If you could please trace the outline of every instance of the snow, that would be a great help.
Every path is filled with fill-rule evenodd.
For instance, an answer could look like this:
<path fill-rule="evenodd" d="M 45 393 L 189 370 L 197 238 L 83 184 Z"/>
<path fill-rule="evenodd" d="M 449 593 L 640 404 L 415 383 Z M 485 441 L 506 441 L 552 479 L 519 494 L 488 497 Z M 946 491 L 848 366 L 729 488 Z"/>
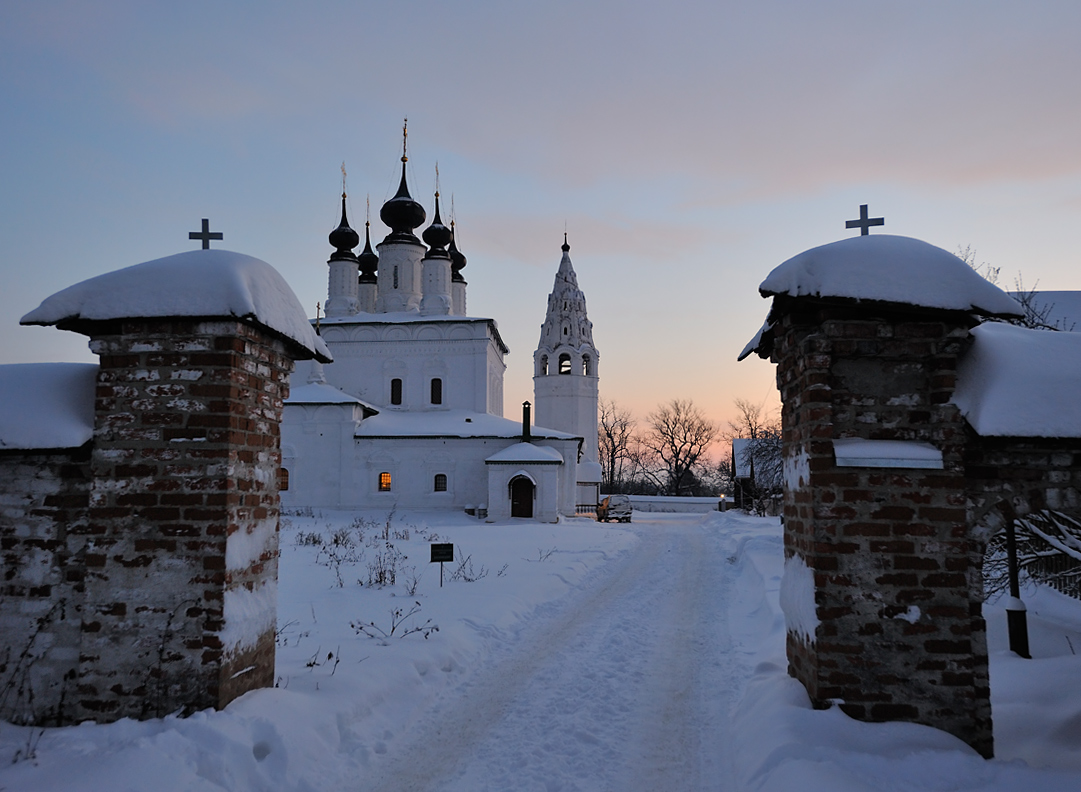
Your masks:
<path fill-rule="evenodd" d="M 375 408 L 335 387 L 324 383 L 310 383 L 290 388 L 290 397 L 285 400 L 285 404 L 359 404 L 375 412 Z"/>
<path fill-rule="evenodd" d="M 271 580 L 251 590 L 244 587 L 229 588 L 225 590 L 223 602 L 224 626 L 218 635 L 226 652 L 253 647 L 267 631 L 275 626 L 275 616 L 277 597 L 277 581 Z"/>
<path fill-rule="evenodd" d="M 787 631 L 796 634 L 809 644 L 813 644 L 819 623 L 815 598 L 814 572 L 806 564 L 801 555 L 795 554 L 785 559 L 783 576 L 781 580 L 779 603 L 785 619 Z"/>
<path fill-rule="evenodd" d="M 974 343 L 961 361 L 958 370 L 958 383 L 952 400 L 978 434 L 986 436 L 1044 437 L 1081 437 L 1081 399 L 1076 398 L 1081 389 L 1081 334 L 1028 329 L 1001 323 L 987 322 L 973 329 Z"/>
<path fill-rule="evenodd" d="M 943 469 L 942 451 L 929 443 L 911 441 L 877 440 L 859 438 L 840 438 L 833 441 L 837 467 L 869 467 Z"/>
<path fill-rule="evenodd" d="M 253 321 L 295 342 L 314 356 L 330 362 L 331 356 L 325 344 L 312 328 L 298 299 L 283 277 L 267 263 L 252 257 L 224 250 L 209 249 L 185 252 L 100 275 L 69 287 L 45 299 L 40 306 L 22 317 L 19 323 L 30 325 L 52 325 L 79 320 L 86 321 L 162 317 L 235 317 Z"/>
<path fill-rule="evenodd" d="M 505 438 L 520 437 L 522 433 L 522 423 L 494 415 L 457 409 L 422 411 L 407 411 L 384 407 L 379 414 L 365 419 L 356 430 L 356 437 L 488 437 Z M 535 439 L 572 439 L 574 435 L 533 425 L 530 435 Z"/>
<path fill-rule="evenodd" d="M 265 518 L 255 524 L 250 532 L 240 527 L 228 536 L 226 547 L 226 571 L 242 571 L 247 569 L 254 563 L 262 559 L 270 552 L 277 535 L 277 520 L 270 518 Z"/>
<path fill-rule="evenodd" d="M 519 443 L 501 450 L 487 458 L 485 462 L 494 463 L 513 463 L 511 462 L 550 464 L 563 464 L 563 457 L 555 448 L 534 445 L 530 443 Z"/>
<path fill-rule="evenodd" d="M 917 239 L 888 235 L 869 235 L 853 237 L 804 251 L 775 268 L 759 286 L 762 296 L 776 295 L 834 297 L 882 301 L 949 310 L 971 311 L 992 316 L 1021 316 L 1021 306 L 1002 290 L 985 280 L 954 254 Z"/>
<path fill-rule="evenodd" d="M 557 525 L 518 520 L 487 525 L 462 514 L 325 512 L 289 517 L 282 530 L 278 624 L 277 688 L 249 692 L 219 713 L 39 730 L 0 724 L 0 787 L 10 792 L 104 789 L 179 792 L 359 789 L 367 790 L 730 790 L 832 792 L 1010 792 L 1023 789 L 1057 792 L 1081 789 L 1081 659 L 1081 604 L 1045 589 L 1026 590 L 1033 661 L 1007 652 L 1002 602 L 986 604 L 997 759 L 988 762 L 948 733 L 910 723 L 857 723 L 837 709 L 813 710 L 802 686 L 785 673 L 785 619 L 780 607 L 783 546 L 779 522 L 734 513 L 635 516 L 635 523 L 617 528 L 578 518 Z M 379 549 L 387 520 L 391 538 L 421 579 L 413 596 L 402 583 L 382 589 L 356 584 Z M 366 559 L 341 565 L 342 587 L 319 548 L 296 540 L 313 532 L 323 535 L 361 525 Z M 392 611 L 419 604 L 407 625 L 438 624 L 439 632 L 378 641 L 359 636 L 349 623 L 373 621 L 389 630 Z M 489 572 L 473 583 L 452 579 L 453 564 L 441 589 L 437 569 L 428 563 L 428 540 L 454 542 L 455 556 Z"/>
<path fill-rule="evenodd" d="M 798 453 L 785 456 L 782 463 L 782 468 L 785 488 L 790 491 L 795 491 L 805 486 L 810 480 L 810 470 L 809 457 L 805 449 L 800 445 Z"/>
<path fill-rule="evenodd" d="M 0 364 L 0 449 L 52 449 L 80 447 L 92 438 L 94 426 L 94 401 L 98 366 L 94 364 L 71 363 Z"/>

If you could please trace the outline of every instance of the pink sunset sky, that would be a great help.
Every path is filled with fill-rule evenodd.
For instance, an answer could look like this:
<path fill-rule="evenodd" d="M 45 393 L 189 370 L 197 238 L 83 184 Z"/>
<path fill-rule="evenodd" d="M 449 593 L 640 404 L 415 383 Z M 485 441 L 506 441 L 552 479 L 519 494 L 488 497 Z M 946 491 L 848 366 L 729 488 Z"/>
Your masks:
<path fill-rule="evenodd" d="M 55 291 L 96 274 L 193 248 L 188 236 L 205 216 L 226 238 L 215 246 L 263 258 L 282 273 L 311 313 L 326 298 L 328 233 L 338 222 L 341 162 L 346 162 L 351 224 L 363 230 L 366 195 L 372 199 L 373 243 L 385 235 L 377 209 L 397 189 L 402 118 L 409 117 L 410 189 L 431 215 L 437 161 L 444 200 L 453 196 L 471 315 L 495 317 L 509 347 L 505 413 L 512 418 L 532 395 L 532 360 L 566 229 L 600 353 L 601 392 L 642 417 L 660 402 L 688 397 L 718 422 L 731 418 L 734 398 L 776 404 L 772 365 L 758 359 L 734 360 L 768 311 L 756 288 L 773 267 L 802 250 L 849 236 L 844 224 L 865 202 L 887 225 L 874 231 L 916 237 L 951 251 L 969 245 L 1011 285 L 1017 272 L 1042 289 L 1081 289 L 1075 237 L 1081 214 L 1081 4 L 1071 2 L 688 2 L 672 4 L 632 2 L 158 3 L 9 2 L 0 7 L 0 241 L 5 288 L 0 293 L 0 362 L 93 359 L 82 335 L 18 326 L 18 319 Z"/>

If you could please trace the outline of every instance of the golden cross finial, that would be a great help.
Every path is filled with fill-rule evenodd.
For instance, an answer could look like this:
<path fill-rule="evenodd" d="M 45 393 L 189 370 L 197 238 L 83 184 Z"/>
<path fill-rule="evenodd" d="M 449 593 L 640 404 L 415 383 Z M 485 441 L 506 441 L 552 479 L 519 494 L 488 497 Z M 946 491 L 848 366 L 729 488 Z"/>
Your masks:
<path fill-rule="evenodd" d="M 407 139 L 408 135 L 407 126 L 408 120 L 406 117 L 403 122 L 403 152 L 402 161 L 405 162 L 408 160 L 407 153 Z"/>
<path fill-rule="evenodd" d="M 342 197 L 345 198 L 346 196 L 346 170 L 344 160 L 341 165 L 342 183 Z"/>
<path fill-rule="evenodd" d="M 366 226 L 370 225 L 370 194 L 366 196 Z"/>
<path fill-rule="evenodd" d="M 439 169 L 438 162 L 436 162 L 435 167 L 436 184 L 435 187 L 435 195 L 438 199 L 439 195 Z"/>

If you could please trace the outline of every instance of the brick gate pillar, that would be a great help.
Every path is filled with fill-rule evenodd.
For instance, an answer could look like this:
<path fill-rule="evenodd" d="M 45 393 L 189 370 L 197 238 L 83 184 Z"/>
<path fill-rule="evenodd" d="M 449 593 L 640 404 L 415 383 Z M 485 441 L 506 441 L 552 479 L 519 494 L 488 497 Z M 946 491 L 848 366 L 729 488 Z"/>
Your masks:
<path fill-rule="evenodd" d="M 223 706 L 246 691 L 274 684 L 281 414 L 294 359 L 316 357 L 328 361 L 323 343 L 313 334 L 298 302 L 276 271 L 258 260 L 223 251 L 194 251 L 99 277 L 54 296 L 22 321 L 56 325 L 87 334 L 100 362 L 96 391 L 89 505 L 86 523 L 85 584 L 73 720 L 137 718 Z"/>
<path fill-rule="evenodd" d="M 760 288 L 775 299 L 764 331 L 748 348 L 774 361 L 781 398 L 785 479 L 784 514 L 785 570 L 781 598 L 786 617 L 789 673 L 804 684 L 815 707 L 837 703 L 850 716 L 868 721 L 903 720 L 927 724 L 951 732 L 988 757 L 993 747 L 985 625 L 982 616 L 982 544 L 970 534 L 966 519 L 963 418 L 951 401 L 959 355 L 967 348 L 977 306 L 963 293 L 939 302 L 929 278 L 958 276 L 964 284 L 968 266 L 948 253 L 915 240 L 880 236 L 856 238 L 809 251 L 777 268 Z M 905 278 L 906 257 L 893 255 L 899 239 L 904 252 L 933 260 Z M 1006 295 L 982 281 L 968 286 L 983 296 L 985 285 L 1010 302 Z M 823 280 L 806 289 L 808 271 Z M 887 290 L 866 286 L 893 280 Z M 836 280 L 822 271 L 836 265 Z"/>

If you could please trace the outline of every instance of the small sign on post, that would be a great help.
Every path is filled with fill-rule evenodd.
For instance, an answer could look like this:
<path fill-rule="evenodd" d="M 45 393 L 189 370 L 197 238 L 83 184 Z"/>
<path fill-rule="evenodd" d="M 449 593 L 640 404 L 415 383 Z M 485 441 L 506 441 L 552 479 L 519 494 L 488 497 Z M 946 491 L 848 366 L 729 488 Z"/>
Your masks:
<path fill-rule="evenodd" d="M 440 562 L 440 587 L 443 587 L 443 562 L 454 562 L 454 557 L 453 550 L 454 546 L 453 543 L 434 543 L 430 545 L 431 549 L 431 563 Z"/>

